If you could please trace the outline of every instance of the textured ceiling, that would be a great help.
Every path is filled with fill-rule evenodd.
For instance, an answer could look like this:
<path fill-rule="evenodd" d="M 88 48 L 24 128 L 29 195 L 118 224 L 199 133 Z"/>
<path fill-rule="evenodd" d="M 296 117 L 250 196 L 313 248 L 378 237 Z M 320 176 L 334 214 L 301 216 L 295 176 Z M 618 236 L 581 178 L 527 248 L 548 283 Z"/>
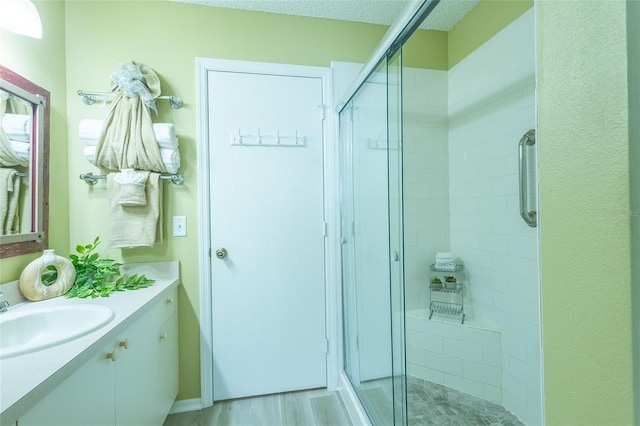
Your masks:
<path fill-rule="evenodd" d="M 410 0 L 173 0 L 181 2 L 229 8 L 241 9 L 273 13 L 313 17 L 379 24 L 390 25 Z M 426 20 L 420 28 L 448 31 L 477 4 L 479 0 L 443 0 Z"/>

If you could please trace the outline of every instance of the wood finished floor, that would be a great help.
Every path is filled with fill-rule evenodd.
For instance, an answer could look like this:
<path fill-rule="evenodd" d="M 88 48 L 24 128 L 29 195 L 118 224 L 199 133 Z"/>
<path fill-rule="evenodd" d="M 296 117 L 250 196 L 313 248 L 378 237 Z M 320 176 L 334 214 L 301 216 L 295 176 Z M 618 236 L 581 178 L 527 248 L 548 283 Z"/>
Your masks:
<path fill-rule="evenodd" d="M 302 391 L 215 402 L 214 406 L 198 411 L 169 415 L 163 426 L 353 426 L 344 403 L 337 392 L 331 392 L 324 389 Z"/>

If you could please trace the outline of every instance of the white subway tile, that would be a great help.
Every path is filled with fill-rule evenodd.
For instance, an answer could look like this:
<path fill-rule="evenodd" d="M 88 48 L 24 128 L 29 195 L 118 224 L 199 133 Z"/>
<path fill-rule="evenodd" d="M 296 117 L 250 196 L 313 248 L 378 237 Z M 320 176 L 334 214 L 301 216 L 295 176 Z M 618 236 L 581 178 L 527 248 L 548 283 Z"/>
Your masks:
<path fill-rule="evenodd" d="M 466 327 L 462 327 L 462 339 L 463 341 L 480 345 L 484 347 L 500 348 L 500 333 L 496 331 L 486 330 L 475 328 L 468 326 L 464 326 Z"/>
<path fill-rule="evenodd" d="M 455 340 L 448 338 L 444 338 L 444 353 L 445 355 L 475 362 L 482 362 L 483 358 L 483 353 L 482 346 L 474 343 L 470 343 L 459 340 Z"/>
<path fill-rule="evenodd" d="M 468 361 L 463 361 L 463 377 L 486 384 L 494 386 L 501 386 L 502 382 L 502 368 L 485 365 L 485 364 Z"/>
<path fill-rule="evenodd" d="M 419 332 L 412 330 L 407 330 L 407 346 L 413 346 L 430 352 L 437 353 L 443 353 L 443 338 L 432 334 Z"/>
<path fill-rule="evenodd" d="M 457 324 L 451 324 L 436 320 L 432 320 L 425 322 L 425 332 L 433 335 L 440 336 L 445 338 L 461 340 L 462 338 L 462 327 Z"/>
<path fill-rule="evenodd" d="M 484 384 L 483 387 L 483 397 L 488 400 L 495 402 L 499 404 L 502 403 L 502 388 L 499 386 L 495 386 Z"/>
<path fill-rule="evenodd" d="M 448 374 L 444 374 L 444 385 L 461 391 L 478 397 L 483 397 L 484 391 L 484 387 L 482 383 L 467 379 L 456 375 Z"/>
<path fill-rule="evenodd" d="M 444 385 L 444 373 L 440 371 L 412 364 L 407 365 L 407 371 L 409 375 L 415 377 L 432 382 L 437 384 Z"/>

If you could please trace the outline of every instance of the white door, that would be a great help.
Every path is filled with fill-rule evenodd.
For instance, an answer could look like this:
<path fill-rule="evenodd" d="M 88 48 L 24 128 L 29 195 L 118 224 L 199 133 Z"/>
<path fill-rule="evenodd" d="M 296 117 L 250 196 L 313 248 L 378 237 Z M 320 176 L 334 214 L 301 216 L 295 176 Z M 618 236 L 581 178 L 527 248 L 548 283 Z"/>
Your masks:
<path fill-rule="evenodd" d="M 326 353 L 324 251 L 322 79 L 234 72 L 210 71 L 208 75 L 208 93 L 210 149 L 210 208 L 211 212 L 214 400 L 218 400 L 326 386 Z M 222 250 L 221 259 L 216 256 L 216 249 Z"/>

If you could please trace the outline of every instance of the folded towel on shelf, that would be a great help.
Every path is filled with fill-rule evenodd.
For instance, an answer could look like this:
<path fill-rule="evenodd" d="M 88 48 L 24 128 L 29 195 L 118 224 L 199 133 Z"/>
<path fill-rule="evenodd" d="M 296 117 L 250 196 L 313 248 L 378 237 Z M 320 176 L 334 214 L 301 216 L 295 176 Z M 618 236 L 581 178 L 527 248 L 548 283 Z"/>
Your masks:
<path fill-rule="evenodd" d="M 5 235 L 16 234 L 19 220 L 17 210 L 20 192 L 20 179 L 15 169 L 7 168 L 0 168 L 0 235 Z"/>
<path fill-rule="evenodd" d="M 110 209 L 110 248 L 152 247 L 156 244 L 162 243 L 162 227 L 163 219 L 162 208 L 162 196 L 163 186 L 159 179 L 160 174 L 151 172 L 149 175 L 145 186 L 147 202 L 146 206 L 126 206 L 119 204 L 121 184 L 114 180 L 117 173 L 108 173 L 107 178 L 107 191 Z"/>
<path fill-rule="evenodd" d="M 455 270 L 457 266 L 455 263 L 437 263 L 437 261 L 434 265 L 435 268 L 439 270 L 446 271 L 455 271 Z"/>
<path fill-rule="evenodd" d="M 7 113 L 2 118 L 2 129 L 9 139 L 24 142 L 32 142 L 32 119 L 30 115 L 24 114 L 13 114 Z"/>
<path fill-rule="evenodd" d="M 179 140 L 176 135 L 175 126 L 171 123 L 153 123 L 153 129 L 159 148 L 176 149 L 179 147 Z M 79 135 L 81 140 L 86 146 L 91 146 L 97 145 L 98 138 L 102 130 L 103 120 L 89 119 L 82 119 L 79 124 Z"/>

